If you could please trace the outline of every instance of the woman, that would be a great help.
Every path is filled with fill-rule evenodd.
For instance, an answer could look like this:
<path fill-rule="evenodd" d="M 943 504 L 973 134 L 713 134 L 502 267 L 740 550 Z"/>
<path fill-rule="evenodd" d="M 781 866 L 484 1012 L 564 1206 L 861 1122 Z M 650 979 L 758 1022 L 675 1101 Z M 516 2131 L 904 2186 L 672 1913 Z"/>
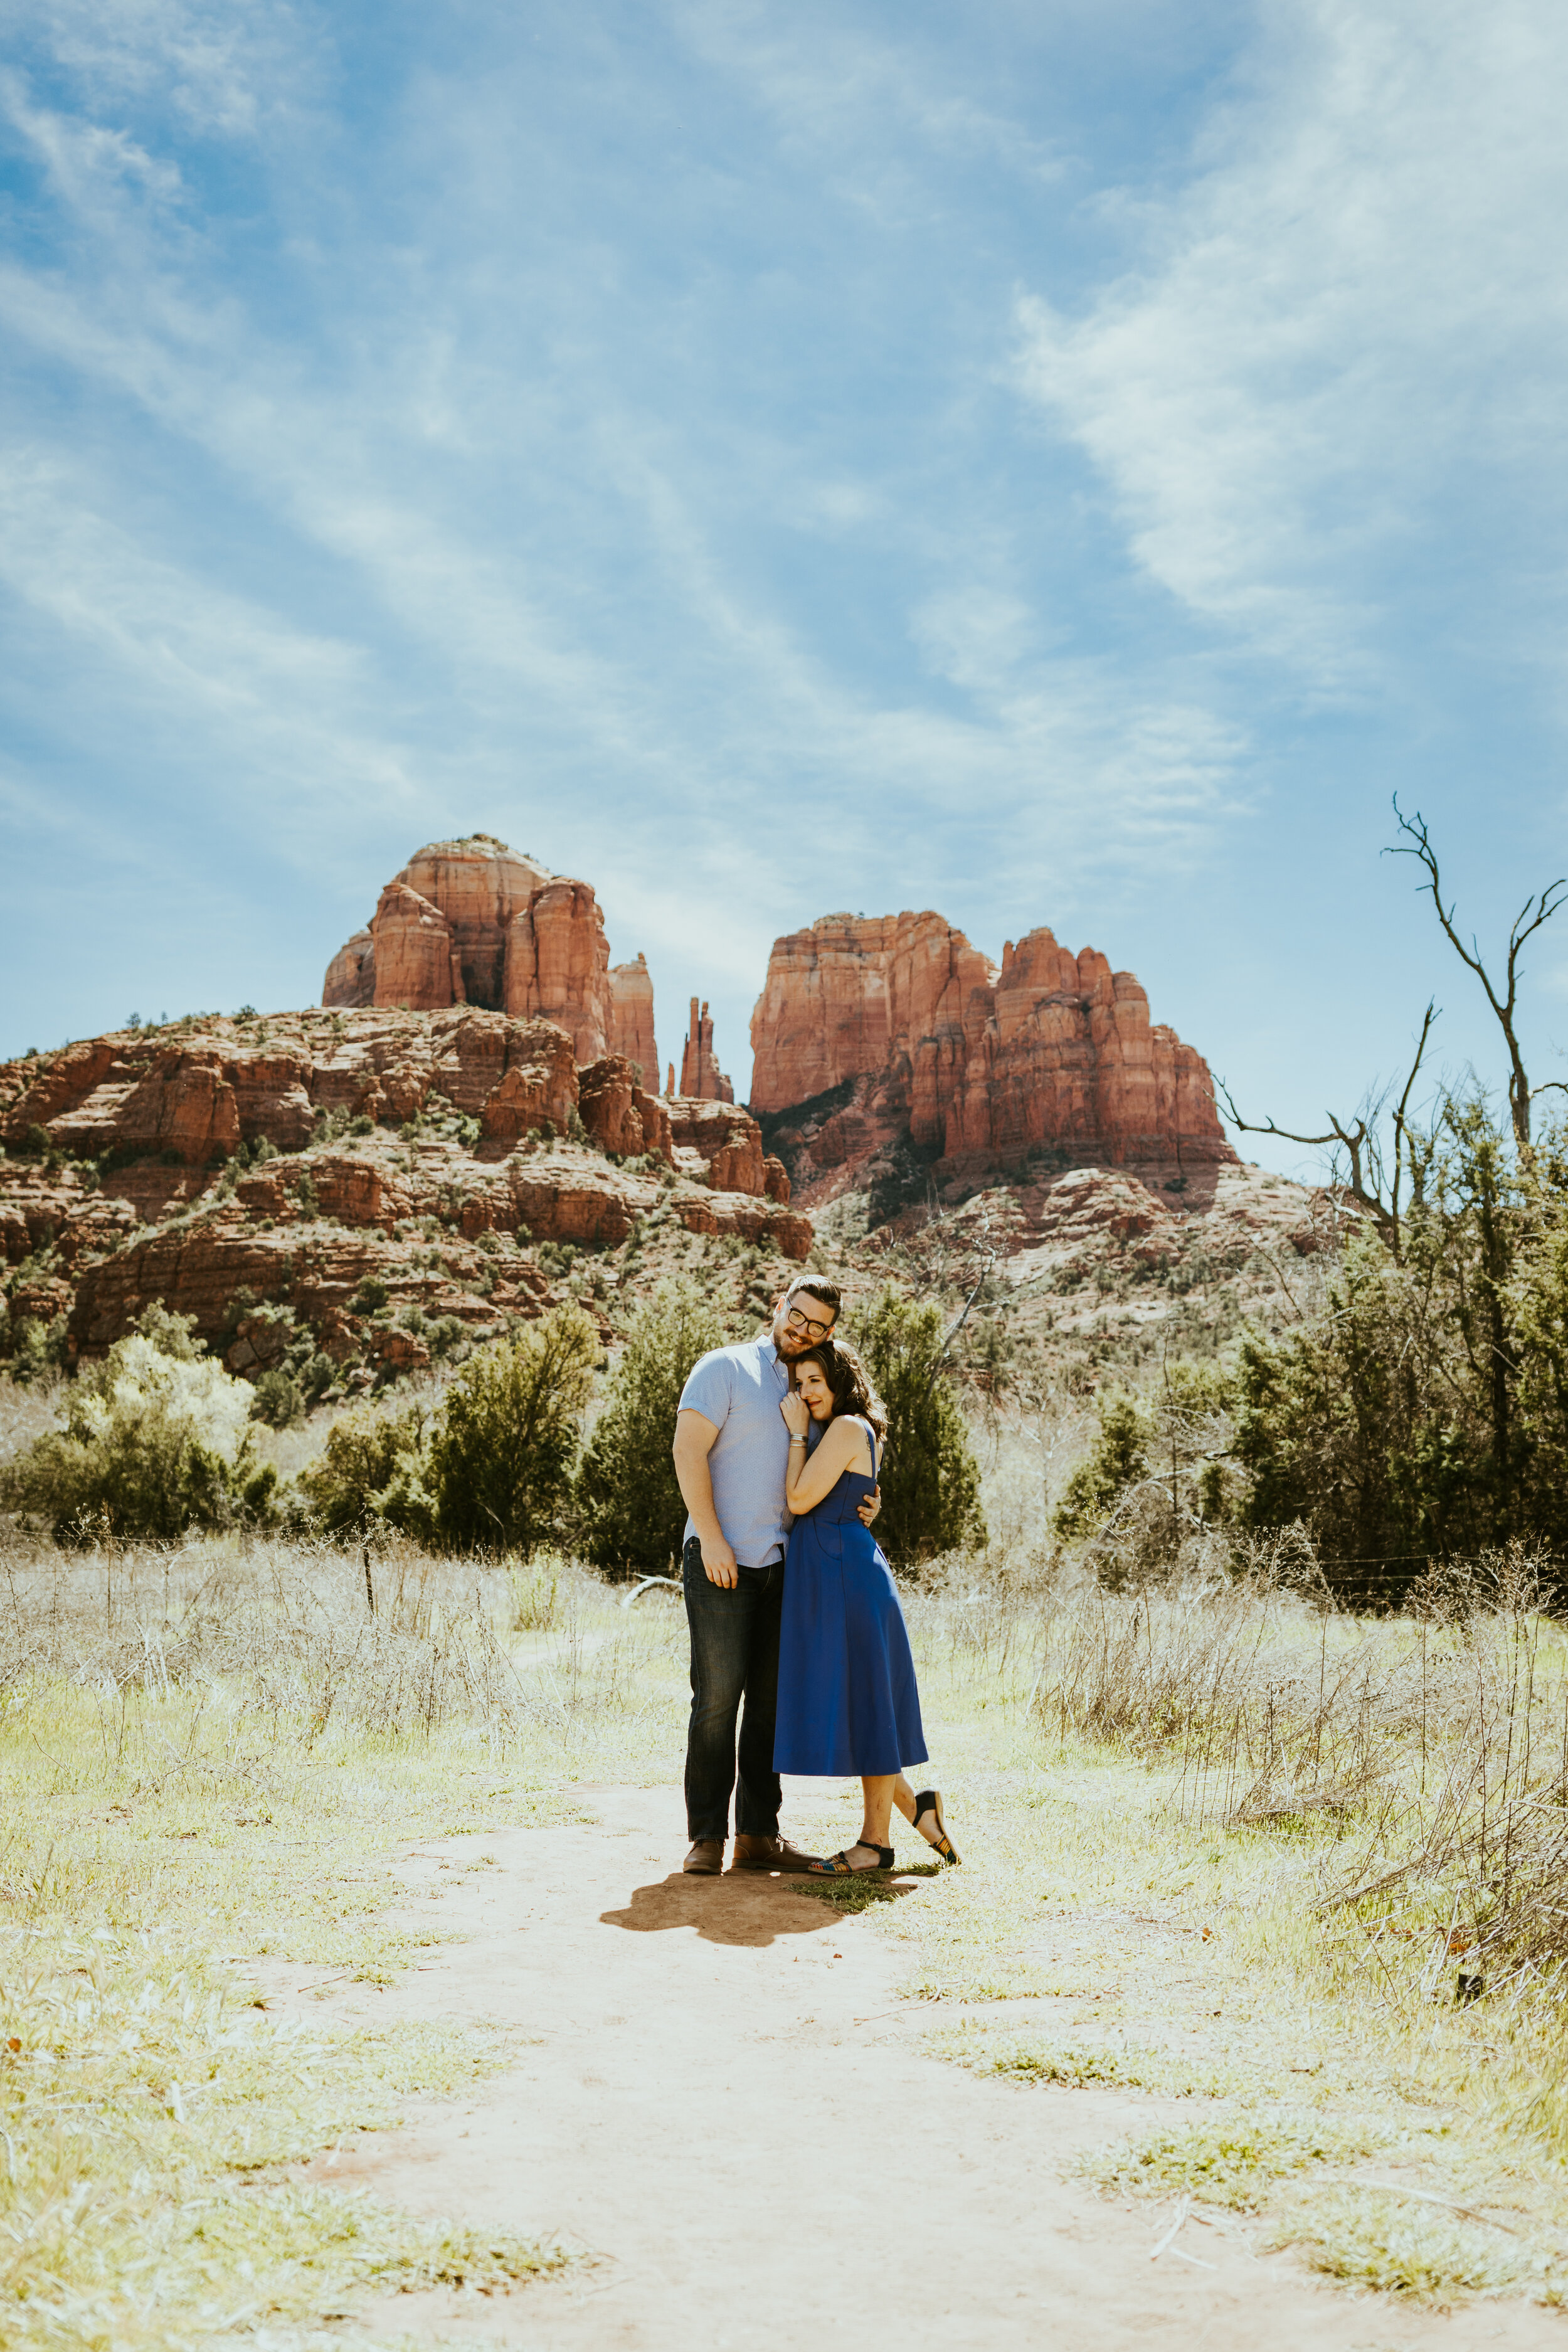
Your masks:
<path fill-rule="evenodd" d="M 795 1387 L 780 1404 L 790 1435 L 786 1503 L 795 1520 L 788 1540 L 783 1603 L 774 1770 L 805 1776 L 860 1775 L 865 1797 L 860 1841 L 815 1868 L 828 1874 L 868 1874 L 892 1870 L 895 1855 L 887 1842 L 893 1803 L 947 1863 L 960 1861 L 946 1835 L 939 1791 L 915 1792 L 900 1767 L 927 1759 L 914 1671 L 902 1610 L 888 1562 L 857 1511 L 875 1482 L 886 1413 L 854 1349 L 835 1339 L 806 1350 L 792 1366 Z M 806 1431 L 816 1423 L 820 1441 L 808 1452 Z"/>

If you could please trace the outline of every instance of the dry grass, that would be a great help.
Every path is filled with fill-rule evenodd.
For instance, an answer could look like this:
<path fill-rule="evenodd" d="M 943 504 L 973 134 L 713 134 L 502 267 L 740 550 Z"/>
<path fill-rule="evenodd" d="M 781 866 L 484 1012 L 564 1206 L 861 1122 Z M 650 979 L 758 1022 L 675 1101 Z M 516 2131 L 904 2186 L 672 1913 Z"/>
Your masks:
<path fill-rule="evenodd" d="M 10 1552 L 0 1568 L 0 2338 L 21 2345 L 202 2347 L 246 2331 L 279 2344 L 305 2343 L 370 2287 L 495 2286 L 561 2263 L 557 2250 L 416 2221 L 367 2200 L 302 2189 L 279 2168 L 331 2146 L 345 2130 L 390 2126 L 411 2097 L 449 2095 L 507 2056 L 494 2038 L 434 2023 L 351 2034 L 269 2014 L 250 1966 L 265 1957 L 388 1981 L 413 1949 L 383 1916 L 397 1888 L 388 1860 L 412 1840 L 563 1812 L 574 1778 L 638 1769 L 679 1742 L 679 1695 L 668 1609 L 623 1611 L 598 1584 L 557 1564 L 510 1576 L 396 1552 L 365 1560 L 277 1543 L 202 1542 L 173 1551 Z"/>
<path fill-rule="evenodd" d="M 1340 1616 L 1298 1590 L 1288 1549 L 1243 1579 L 1117 1595 L 1051 1580 L 1027 1553 L 960 1563 L 910 1601 L 934 1764 L 964 1864 L 900 1900 L 873 1883 L 796 1891 L 867 1913 L 865 1930 L 893 1940 L 902 1990 L 942 2021 L 932 2048 L 996 2080 L 998 2097 L 1086 2084 L 1213 2102 L 1191 2126 L 1163 2125 L 1094 2160 L 1108 2189 L 1252 2208 L 1331 2275 L 1403 2294 L 1558 2294 L 1568 2082 L 1560 2023 L 1568 1650 L 1513 1559 L 1425 1595 L 1425 1616 L 1374 1622 Z M 365 1559 L 282 1541 L 76 1554 L 20 1550 L 0 1559 L 0 2189 L 7 2341 L 205 2346 L 241 2326 L 303 2344 L 371 2282 L 415 2284 L 478 2263 L 524 2274 L 549 2249 L 472 2247 L 366 2205 L 304 2198 L 279 2168 L 497 2063 L 495 2045 L 434 2028 L 337 2037 L 258 2009 L 247 1965 L 266 1955 L 387 1980 L 409 1955 L 386 1919 L 394 1851 L 418 1838 L 571 1812 L 574 1780 L 679 1779 L 686 1706 L 684 1622 L 674 1596 L 655 1589 L 632 1604 L 560 1559 L 489 1571 L 392 1547 Z M 1346 2178 L 1351 2164 L 1399 2172 L 1394 2184 Z M 857 1791 L 828 1797 L 852 1835 Z"/>
<path fill-rule="evenodd" d="M 56 1405 L 59 1383 L 56 1379 L 41 1380 L 30 1385 L 20 1385 L 7 1377 L 0 1380 L 0 1464 L 21 1452 L 58 1424 Z"/>
<path fill-rule="evenodd" d="M 1561 1902 L 1568 1643 L 1535 1605 L 1526 1562 L 1500 1557 L 1422 1598 L 1426 1614 L 1379 1621 L 1344 1617 L 1292 1588 L 1289 1548 L 1244 1579 L 1118 1595 L 970 1561 L 910 1601 L 933 1766 L 965 1864 L 912 1899 L 873 1905 L 868 1927 L 901 1948 L 904 1991 L 954 2020 L 929 2039 L 934 2052 L 1016 2084 L 1101 2085 L 1216 2099 L 1219 2119 L 1102 2157 L 1106 2184 L 1202 2198 L 1230 2164 L 1240 2200 L 1260 2205 L 1316 2266 L 1363 2284 L 1430 2297 L 1519 2291 L 1556 2301 L 1568 2222 L 1568 2060 L 1561 2028 L 1568 1906 Z M 1404 2176 L 1387 2193 L 1337 2179 L 1357 2147 Z"/>

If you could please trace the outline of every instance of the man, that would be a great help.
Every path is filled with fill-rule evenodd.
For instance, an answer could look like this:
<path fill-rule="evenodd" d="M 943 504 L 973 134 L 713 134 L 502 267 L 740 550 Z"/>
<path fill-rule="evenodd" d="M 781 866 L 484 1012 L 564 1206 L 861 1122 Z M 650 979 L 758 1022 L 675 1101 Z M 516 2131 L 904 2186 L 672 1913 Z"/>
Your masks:
<path fill-rule="evenodd" d="M 737 1716 L 740 1719 L 734 1869 L 805 1873 L 815 1862 L 779 1833 L 780 1781 L 773 1764 L 785 1539 L 792 1520 L 784 1507 L 789 1435 L 779 1406 L 788 1389 L 788 1364 L 833 1332 L 841 1301 L 837 1286 L 816 1276 L 800 1276 L 775 1301 L 770 1330 L 753 1341 L 709 1352 L 694 1367 L 680 1395 L 673 1452 L 679 1486 L 688 1509 L 681 1568 L 690 1635 L 692 1697 L 685 1783 L 690 1850 L 682 1867 L 689 1875 L 721 1873 L 737 1760 Z M 868 1525 L 880 1507 L 873 1495 L 859 1512 Z"/>

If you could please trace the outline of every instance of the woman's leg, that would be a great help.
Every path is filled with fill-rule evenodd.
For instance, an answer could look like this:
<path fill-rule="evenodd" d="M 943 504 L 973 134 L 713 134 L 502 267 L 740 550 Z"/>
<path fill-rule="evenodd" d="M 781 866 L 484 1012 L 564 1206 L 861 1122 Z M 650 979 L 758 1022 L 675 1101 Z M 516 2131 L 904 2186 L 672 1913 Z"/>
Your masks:
<path fill-rule="evenodd" d="M 905 1819 L 914 1825 L 916 1822 L 916 1792 L 906 1776 L 900 1772 L 893 1785 L 892 1801 Z M 928 1809 L 921 1827 L 921 1833 L 929 1845 L 937 1846 L 942 1843 L 945 1834 L 936 1811 Z"/>
<path fill-rule="evenodd" d="M 871 1848 L 886 1848 L 889 1842 L 890 1816 L 898 1774 L 862 1776 L 863 1796 L 863 1826 L 858 1847 L 852 1850 L 852 1859 L 858 1860 L 864 1852 L 868 1856 Z"/>

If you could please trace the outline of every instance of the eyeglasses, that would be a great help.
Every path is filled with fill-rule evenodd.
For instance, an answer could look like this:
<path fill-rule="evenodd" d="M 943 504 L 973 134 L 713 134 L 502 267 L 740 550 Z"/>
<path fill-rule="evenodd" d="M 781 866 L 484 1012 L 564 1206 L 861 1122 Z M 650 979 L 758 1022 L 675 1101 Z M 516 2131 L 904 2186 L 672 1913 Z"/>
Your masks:
<path fill-rule="evenodd" d="M 803 1331 L 814 1341 L 819 1341 L 827 1337 L 834 1328 L 834 1321 L 823 1322 L 808 1318 L 798 1308 L 791 1307 L 787 1316 L 787 1326 L 791 1330 Z"/>

